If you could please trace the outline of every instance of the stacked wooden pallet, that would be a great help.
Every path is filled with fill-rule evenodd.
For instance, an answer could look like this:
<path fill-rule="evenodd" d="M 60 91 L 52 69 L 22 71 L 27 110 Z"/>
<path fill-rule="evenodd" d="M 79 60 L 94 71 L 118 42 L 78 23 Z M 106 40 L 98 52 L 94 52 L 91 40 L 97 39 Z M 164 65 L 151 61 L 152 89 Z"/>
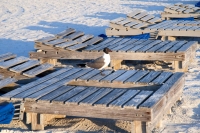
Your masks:
<path fill-rule="evenodd" d="M 198 7 L 193 6 L 195 5 L 186 5 L 182 3 L 176 3 L 176 4 L 169 6 L 165 7 L 164 12 L 161 13 L 161 17 L 164 19 L 168 19 L 167 20 L 175 18 L 185 18 L 192 17 L 198 19 L 200 18 L 200 8 Z"/>
<path fill-rule="evenodd" d="M 81 49 L 88 46 L 88 45 L 92 45 L 99 42 L 103 40 L 103 38 L 99 37 L 95 37 L 92 35 L 88 34 L 84 34 L 84 32 L 79 31 L 75 31 L 75 29 L 69 28 L 64 31 L 53 36 L 43 38 L 35 41 L 35 49 L 39 49 L 45 51 L 59 50 L 64 51 L 73 51 Z"/>
<path fill-rule="evenodd" d="M 89 117 L 115 119 L 134 121 L 135 125 L 134 130 L 138 133 L 149 131 L 161 120 L 163 115 L 167 112 L 176 100 L 180 99 L 184 84 L 184 73 L 177 73 L 153 71 L 131 70 L 120 70 L 116 71 L 110 70 L 103 70 L 104 76 L 101 75 L 99 70 L 92 69 L 70 68 L 64 68 L 37 80 L 5 94 L 0 97 L 0 100 L 7 101 L 11 100 L 16 101 L 24 101 L 24 106 L 28 122 L 32 123 L 32 130 L 40 130 L 44 129 L 44 119 L 45 114 L 56 114 L 72 116 Z M 41 116 L 38 120 L 36 116 Z"/>
<path fill-rule="evenodd" d="M 110 48 L 113 52 L 110 53 L 112 61 L 113 60 L 153 60 L 170 61 L 174 61 L 173 68 L 177 71 L 187 71 L 187 68 L 191 61 L 195 59 L 195 52 L 197 48 L 197 42 L 193 41 L 189 42 L 185 41 L 172 41 L 150 40 L 140 39 L 120 38 L 108 38 L 103 41 L 102 42 L 95 45 L 91 45 L 86 47 L 80 51 L 58 51 L 36 52 L 31 52 L 30 55 L 31 58 L 35 58 L 39 59 L 46 58 L 52 59 L 50 58 L 59 59 L 94 59 L 99 57 L 103 55 L 103 49 L 106 47 Z"/>
<path fill-rule="evenodd" d="M 49 64 L 41 64 L 38 60 L 34 60 L 26 57 L 20 56 L 21 57 L 16 57 L 16 55 L 11 53 L 8 53 L 0 55 L 0 68 L 3 69 L 19 74 L 24 75 L 28 77 L 35 77 L 35 76 L 44 72 L 48 70 L 53 68 L 53 65 Z"/>

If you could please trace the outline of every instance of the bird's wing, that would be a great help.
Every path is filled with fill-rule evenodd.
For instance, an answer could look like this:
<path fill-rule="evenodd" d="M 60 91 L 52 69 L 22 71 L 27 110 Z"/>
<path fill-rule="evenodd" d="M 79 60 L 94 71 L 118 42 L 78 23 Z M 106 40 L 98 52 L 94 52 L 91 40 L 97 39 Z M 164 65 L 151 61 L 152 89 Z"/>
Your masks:
<path fill-rule="evenodd" d="M 86 64 L 88 67 L 97 69 L 101 68 L 104 64 L 105 63 L 104 60 L 103 56 L 102 56 L 98 58 L 94 60 L 93 60 L 90 62 L 86 63 Z"/>

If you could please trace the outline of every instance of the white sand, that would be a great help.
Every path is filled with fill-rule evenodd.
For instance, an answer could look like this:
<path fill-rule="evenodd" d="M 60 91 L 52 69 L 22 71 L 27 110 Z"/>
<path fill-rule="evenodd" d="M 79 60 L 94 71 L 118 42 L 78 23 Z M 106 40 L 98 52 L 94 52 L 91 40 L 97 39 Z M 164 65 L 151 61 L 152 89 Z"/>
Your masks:
<path fill-rule="evenodd" d="M 47 36 L 58 33 L 69 27 L 95 35 L 104 34 L 110 20 L 120 17 L 125 17 L 126 14 L 136 9 L 146 10 L 150 13 L 159 16 L 159 13 L 164 10 L 164 6 L 181 1 L 162 1 L 156 0 L 150 2 L 149 0 L 137 1 L 101 0 L 98 1 L 86 0 L 59 0 L 59 3 L 55 0 L 0 0 L 0 54 L 11 52 L 19 55 L 28 56 L 29 51 L 34 51 L 34 40 Z M 197 61 L 191 65 L 191 67 L 186 75 L 186 81 L 183 96 L 184 102 L 181 106 L 176 106 L 172 114 L 165 116 L 161 133 L 180 133 L 184 132 L 192 133 L 196 133 L 200 132 L 200 82 L 200 51 L 197 51 Z M 61 133 L 70 132 L 126 132 L 130 130 L 130 122 L 106 120 L 87 119 L 79 118 L 66 118 L 68 119 L 55 120 L 51 121 L 49 125 L 45 129 L 45 131 L 40 131 L 40 133 L 63 132 Z M 11 133 L 29 132 L 30 126 L 18 121 L 14 121 L 9 125 L 0 125 L 1 131 Z M 182 1 L 184 4 L 194 4 L 198 1 Z"/>

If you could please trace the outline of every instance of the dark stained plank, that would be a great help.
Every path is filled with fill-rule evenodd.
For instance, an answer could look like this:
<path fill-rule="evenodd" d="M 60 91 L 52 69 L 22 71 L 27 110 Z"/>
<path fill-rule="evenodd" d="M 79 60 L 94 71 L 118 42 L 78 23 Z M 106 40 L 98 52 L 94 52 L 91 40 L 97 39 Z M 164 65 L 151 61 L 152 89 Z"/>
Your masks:
<path fill-rule="evenodd" d="M 148 53 L 153 53 L 157 50 L 161 48 L 171 42 L 169 41 L 165 41 L 160 43 L 156 45 L 155 45 L 151 48 L 146 51 Z"/>
<path fill-rule="evenodd" d="M 151 82 L 151 84 L 162 84 L 174 73 L 170 72 L 162 72 L 158 77 Z"/>
<path fill-rule="evenodd" d="M 23 73 L 23 75 L 30 77 L 35 77 L 37 75 L 42 73 L 43 72 L 53 68 L 54 66 L 50 64 L 49 64 L 45 63 L 47 64 L 42 64 L 30 70 Z"/>
<path fill-rule="evenodd" d="M 137 50 L 136 52 L 144 52 L 151 48 L 152 47 L 156 45 L 161 45 L 159 44 L 163 42 L 160 40 L 156 40 L 152 42 Z"/>
<path fill-rule="evenodd" d="M 52 103 L 63 103 L 74 96 L 83 91 L 87 88 L 82 86 L 78 86 L 74 88 L 67 92 L 52 100 Z"/>
<path fill-rule="evenodd" d="M 112 70 L 105 70 L 101 72 L 105 75 L 101 75 L 101 73 L 99 73 L 91 78 L 90 77 L 89 81 L 98 82 L 102 79 L 108 76 L 110 76 L 108 75 L 114 71 Z"/>
<path fill-rule="evenodd" d="M 95 92 L 99 90 L 100 89 L 98 89 L 95 87 L 89 87 L 87 88 L 83 91 L 71 98 L 64 103 L 66 104 L 70 104 L 68 103 L 73 104 L 79 104 L 80 101 L 86 98 Z"/>
<path fill-rule="evenodd" d="M 6 54 L 1 54 L 0 57 L 0 62 L 3 61 L 17 57 L 16 56 L 16 55 L 12 53 L 4 53 Z"/>
<path fill-rule="evenodd" d="M 167 53 L 171 53 L 175 52 L 180 48 L 186 43 L 188 42 L 184 41 L 180 41 L 180 42 L 176 44 L 165 52 Z"/>
<path fill-rule="evenodd" d="M 192 45 L 199 44 L 195 41 L 192 41 L 188 42 L 181 47 L 181 48 L 176 51 L 178 52 L 186 52 Z"/>
<path fill-rule="evenodd" d="M 139 90 L 134 90 L 128 89 L 126 92 L 119 97 L 109 104 L 109 107 L 113 107 L 114 106 L 119 107 L 123 107 L 123 105 L 137 94 L 141 91 Z"/>
<path fill-rule="evenodd" d="M 82 76 L 77 78 L 77 81 L 86 81 L 93 77 L 94 76 L 100 73 L 100 71 L 96 69 L 93 69 L 92 71 Z"/>
<path fill-rule="evenodd" d="M 99 100 L 106 95 L 112 91 L 114 90 L 110 88 L 100 88 L 99 90 L 86 98 L 82 100 L 79 104 L 82 105 L 92 105 L 97 101 Z"/>
<path fill-rule="evenodd" d="M 179 41 L 171 41 L 171 42 L 160 48 L 161 49 L 156 50 L 157 53 L 165 53 L 165 51 L 166 51 L 172 47 L 177 43 L 179 43 Z"/>
<path fill-rule="evenodd" d="M 5 94 L 0 97 L 0 98 L 2 97 L 6 97 L 10 98 L 8 97 L 13 97 L 13 96 L 22 92 L 31 88 L 32 87 L 37 86 L 37 85 L 49 80 L 59 75 L 68 71 L 72 69 L 73 68 L 69 68 L 69 67 L 67 68 L 61 69 L 48 75 L 37 80 L 22 86 L 22 87 L 16 89 Z"/>
<path fill-rule="evenodd" d="M 116 71 L 104 78 L 99 81 L 104 82 L 112 83 L 110 82 L 115 79 L 127 71 L 125 70 L 118 70 Z"/>
<path fill-rule="evenodd" d="M 141 103 L 140 107 L 150 108 L 156 104 L 170 89 L 176 82 L 177 81 L 184 75 L 184 73 L 180 73 L 178 72 L 174 74 L 165 82 L 165 84 L 160 87 L 162 88 L 160 88 L 150 97 L 142 104 Z"/>
<path fill-rule="evenodd" d="M 76 31 L 76 32 L 62 38 L 69 41 L 70 41 L 75 39 L 79 37 L 84 35 L 84 32 L 78 31 Z"/>
<path fill-rule="evenodd" d="M 153 92 L 154 91 L 141 91 L 141 92 L 136 95 L 136 96 L 131 99 L 125 104 L 124 105 L 123 107 L 126 108 L 138 108 L 138 106 L 150 96 Z"/>
<path fill-rule="evenodd" d="M 129 45 L 131 45 L 135 42 L 139 40 L 137 39 L 132 39 L 128 41 L 121 45 L 116 46 L 118 47 L 111 48 L 112 51 L 118 51 L 118 50 L 123 48 Z"/>
<path fill-rule="evenodd" d="M 136 83 L 137 82 L 147 74 L 150 72 L 147 71 L 138 71 L 138 72 L 126 80 L 125 83 Z"/>
<path fill-rule="evenodd" d="M 136 70 L 129 70 L 127 71 L 112 81 L 114 83 L 122 83 L 133 75 L 138 71 Z"/>
<path fill-rule="evenodd" d="M 161 72 L 157 71 L 150 71 L 147 75 L 138 81 L 139 83 L 143 83 L 147 84 L 154 80 Z"/>
<path fill-rule="evenodd" d="M 67 92 L 74 88 L 76 86 L 65 86 L 65 85 L 61 87 L 43 96 L 38 99 L 37 102 L 51 102 L 52 99 L 54 99 Z"/>
<path fill-rule="evenodd" d="M 31 95 L 24 97 L 22 98 L 25 98 L 26 101 L 35 101 L 41 97 L 55 90 L 64 85 L 65 85 L 70 81 L 72 80 L 70 79 L 65 79 L 67 78 L 60 80 L 54 84 L 51 85 L 43 89 L 31 94 Z"/>
<path fill-rule="evenodd" d="M 55 35 L 57 38 L 63 38 L 63 37 L 75 32 L 75 29 L 71 28 L 69 28 Z"/>
<path fill-rule="evenodd" d="M 107 39 L 97 44 L 97 45 L 88 46 L 82 51 L 89 51 L 96 48 L 106 44 L 110 42 L 116 38 L 107 38 Z"/>
<path fill-rule="evenodd" d="M 18 73 L 20 73 L 28 69 L 36 66 L 40 64 L 41 63 L 37 60 L 30 60 L 24 63 L 11 68 L 8 70 Z"/>
<path fill-rule="evenodd" d="M 12 97 L 12 98 L 16 98 L 21 99 L 30 95 L 49 86 L 52 86 L 50 85 L 54 84 L 59 81 L 77 72 L 81 70 L 82 69 L 72 69 L 72 70 L 65 72 L 60 75 L 49 80 L 45 82 L 43 82 L 43 83 L 36 86 L 33 86 L 32 88 L 24 90 L 24 91 Z"/>
<path fill-rule="evenodd" d="M 93 104 L 96 106 L 100 106 L 98 105 L 104 106 L 108 106 L 108 104 L 112 102 L 112 101 L 116 99 L 124 93 L 126 92 L 126 89 L 114 89 L 114 90 L 102 98 Z"/>
<path fill-rule="evenodd" d="M 30 59 L 26 57 L 21 56 L 4 62 L 0 62 L 0 68 L 2 68 L 6 69 L 13 66 L 27 61 L 30 60 Z"/>
<path fill-rule="evenodd" d="M 8 85 L 17 81 L 15 78 L 9 78 L 11 77 L 0 80 L 0 89 Z"/>

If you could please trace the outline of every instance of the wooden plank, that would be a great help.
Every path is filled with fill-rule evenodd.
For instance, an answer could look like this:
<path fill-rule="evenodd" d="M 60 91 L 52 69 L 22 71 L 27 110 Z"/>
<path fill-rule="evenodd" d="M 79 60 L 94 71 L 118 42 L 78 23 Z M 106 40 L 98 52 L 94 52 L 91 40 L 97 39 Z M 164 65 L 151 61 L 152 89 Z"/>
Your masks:
<path fill-rule="evenodd" d="M 18 94 L 26 90 L 30 89 L 30 88 L 38 85 L 55 77 L 72 69 L 73 68 L 68 68 L 70 67 L 66 68 L 65 68 L 52 73 L 48 75 L 37 80 L 22 86 L 22 87 L 16 89 L 5 94 L 0 97 L 0 99 L 7 98 L 13 97 L 13 96 Z"/>
<path fill-rule="evenodd" d="M 116 38 L 107 38 L 107 39 L 101 42 L 96 45 L 87 46 L 83 51 L 89 51 L 96 48 L 106 44 L 114 40 Z"/>
<path fill-rule="evenodd" d="M 145 27 L 149 26 L 148 25 L 147 23 L 140 23 L 138 24 L 133 26 L 130 28 L 139 29 Z"/>
<path fill-rule="evenodd" d="M 131 27 L 135 25 L 139 24 L 139 22 L 133 21 L 129 23 L 124 25 L 126 27 Z"/>
<path fill-rule="evenodd" d="M 33 41 L 36 43 L 42 44 L 46 43 L 50 41 L 52 41 L 58 39 L 54 36 L 48 36 L 50 37 L 46 37 Z"/>
<path fill-rule="evenodd" d="M 27 96 L 22 97 L 26 100 L 24 101 L 35 101 L 41 97 L 55 90 L 64 85 L 65 85 L 71 81 L 72 80 L 67 78 L 60 80 L 53 84 L 47 87 L 37 91 L 33 93 L 28 96 Z"/>
<path fill-rule="evenodd" d="M 64 39 L 55 39 L 57 40 L 53 40 L 45 43 L 43 44 L 53 47 L 58 44 L 60 44 L 66 42 L 66 40 Z"/>
<path fill-rule="evenodd" d="M 144 17 L 139 20 L 146 21 L 147 21 L 154 18 L 156 16 L 152 15 L 148 15 Z"/>
<path fill-rule="evenodd" d="M 196 41 L 192 41 L 188 42 L 181 47 L 181 48 L 176 51 L 178 52 L 186 52 L 192 45 L 196 45 L 197 47 L 198 42 Z"/>
<path fill-rule="evenodd" d="M 106 82 L 111 83 L 112 81 L 113 80 L 117 78 L 119 76 L 126 72 L 126 70 L 118 70 L 108 76 L 100 80 L 102 82 Z"/>
<path fill-rule="evenodd" d="M 59 38 L 63 38 L 63 37 L 75 32 L 75 29 L 71 28 L 69 28 L 55 35 L 55 37 Z"/>
<path fill-rule="evenodd" d="M 146 41 L 139 45 L 137 45 L 134 47 L 126 51 L 129 53 L 131 52 L 131 53 L 135 52 L 139 49 L 146 46 L 147 45 L 151 43 L 156 43 L 152 40 L 146 40 Z M 157 42 L 157 41 L 156 40 L 156 42 Z"/>
<path fill-rule="evenodd" d="M 118 106 L 123 107 L 124 105 L 124 104 L 128 102 L 131 98 L 135 97 L 135 95 L 136 95 L 141 91 L 139 90 L 135 90 L 129 89 L 119 97 L 113 101 L 109 104 L 109 107 L 120 107 Z"/>
<path fill-rule="evenodd" d="M 146 11 L 145 12 L 141 12 L 141 13 L 134 16 L 131 18 L 139 19 L 144 17 L 148 15 Z"/>
<path fill-rule="evenodd" d="M 65 40 L 70 41 L 75 39 L 79 37 L 84 35 L 84 32 L 78 31 L 76 31 L 76 32 L 62 38 Z"/>
<path fill-rule="evenodd" d="M 77 81 L 87 81 L 94 76 L 100 73 L 100 70 L 94 69 L 93 70 L 86 74 L 77 78 Z"/>
<path fill-rule="evenodd" d="M 133 17 L 138 14 L 141 13 L 141 10 L 135 10 L 132 12 L 127 14 L 127 17 Z"/>
<path fill-rule="evenodd" d="M 118 22 L 122 21 L 126 18 L 121 17 L 110 21 L 110 23 L 114 23 L 114 24 Z"/>
<path fill-rule="evenodd" d="M 125 19 L 119 22 L 117 22 L 114 24 L 122 25 L 122 26 L 126 24 L 132 22 L 128 19 Z"/>
<path fill-rule="evenodd" d="M 111 49 L 113 51 L 118 51 L 118 50 L 123 48 L 129 45 L 133 46 L 132 45 L 133 43 L 138 41 L 138 39 L 132 39 L 128 41 L 121 45 L 118 45 L 118 46 Z"/>
<path fill-rule="evenodd" d="M 153 19 L 146 21 L 153 24 L 159 22 L 163 21 L 162 20 L 161 18 L 157 17 L 153 18 Z"/>
<path fill-rule="evenodd" d="M 6 69 L 15 65 L 25 62 L 29 60 L 29 58 L 21 56 L 4 62 L 0 62 L 0 67 Z"/>
<path fill-rule="evenodd" d="M 98 89 L 95 87 L 89 87 L 87 88 L 83 91 L 73 97 L 66 101 L 65 100 L 65 104 L 75 104 L 76 105 L 80 103 L 78 102 L 82 102 L 81 101 L 89 96 L 99 90 L 100 89 Z"/>
<path fill-rule="evenodd" d="M 126 92 L 126 89 L 114 89 L 113 91 L 103 97 L 99 100 L 94 103 L 94 106 L 106 106 L 106 108 L 109 104 L 110 103 L 114 100 L 116 99 L 121 95 Z"/>
<path fill-rule="evenodd" d="M 175 52 L 181 47 L 188 42 L 184 41 L 180 41 L 180 42 L 175 44 L 175 45 L 166 51 L 166 53 L 169 53 L 172 52 L 170 53 Z"/>
<path fill-rule="evenodd" d="M 151 84 L 164 84 L 167 79 L 171 76 L 172 76 L 173 73 L 171 72 L 162 72 L 157 78 L 152 81 L 151 80 Z"/>
<path fill-rule="evenodd" d="M 0 80 L 0 89 L 8 85 L 17 81 L 15 78 L 9 78 L 11 77 L 7 78 L 6 78 L 2 80 Z"/>
<path fill-rule="evenodd" d="M 43 83 L 36 86 L 32 86 L 32 88 L 23 90 L 24 91 L 16 95 L 12 96 L 12 99 L 23 99 L 23 98 L 28 96 L 34 93 L 47 87 L 52 85 L 53 84 L 54 84 L 59 81 L 77 72 L 81 70 L 82 69 L 73 69 L 69 71 L 67 71 L 53 78 L 48 80 L 48 81 L 43 82 Z"/>
<path fill-rule="evenodd" d="M 156 40 L 152 42 L 148 44 L 147 44 L 143 47 L 135 51 L 138 52 L 145 52 L 149 49 L 155 46 L 156 45 L 161 45 L 163 42 L 160 40 Z"/>
<path fill-rule="evenodd" d="M 75 41 L 67 41 L 69 42 L 65 42 L 55 45 L 55 47 L 62 48 L 68 47 L 74 45 L 78 43 Z"/>
<path fill-rule="evenodd" d="M 108 76 L 110 76 L 108 75 L 114 71 L 112 70 L 105 70 L 101 72 L 105 75 L 102 75 L 99 73 L 88 80 L 88 81 L 97 82 L 98 82 L 102 79 Z"/>
<path fill-rule="evenodd" d="M 138 81 L 140 85 L 141 84 L 148 84 L 152 81 L 159 75 L 162 73 L 159 71 L 152 71 L 150 72 L 144 77 Z"/>
<path fill-rule="evenodd" d="M 124 83 L 132 83 L 133 84 L 137 82 L 142 78 L 150 72 L 146 71 L 138 71 L 138 72 L 126 80 Z"/>
<path fill-rule="evenodd" d="M 112 81 L 112 83 L 122 83 L 120 84 L 124 83 L 124 81 L 131 77 L 133 75 L 138 71 L 136 70 L 131 70 L 127 71 Z"/>
<path fill-rule="evenodd" d="M 50 103 L 52 99 L 54 99 L 67 92 L 73 89 L 75 86 L 65 86 L 65 85 L 61 87 L 43 96 L 38 99 L 37 102 L 46 102 Z"/>
<path fill-rule="evenodd" d="M 171 42 L 169 41 L 165 41 L 160 43 L 156 45 L 155 45 L 151 48 L 146 51 L 148 53 L 153 53 L 157 50 L 163 47 L 164 46 L 165 46 L 169 43 Z"/>
<path fill-rule="evenodd" d="M 63 103 L 74 96 L 83 91 L 87 88 L 82 86 L 78 86 L 74 88 L 63 94 L 56 98 L 52 100 L 52 103 Z"/>
<path fill-rule="evenodd" d="M 74 41 L 78 43 L 82 43 L 89 40 L 90 39 L 91 39 L 95 36 L 93 35 L 88 34 L 81 36 L 81 37 L 74 40 Z"/>
<path fill-rule="evenodd" d="M 42 64 L 30 70 L 23 73 L 23 75 L 30 77 L 34 77 L 39 74 L 43 72 L 53 68 L 54 66 L 50 64 L 44 63 L 46 64 Z"/>
<path fill-rule="evenodd" d="M 117 43 L 116 43 L 113 45 L 108 46 L 109 49 L 112 49 L 121 45 L 125 45 L 127 41 L 128 43 L 128 41 L 132 39 L 130 38 L 124 38 L 124 39 Z M 103 51 L 103 50 L 104 49 L 100 50 Z"/>
<path fill-rule="evenodd" d="M 146 100 L 153 92 L 154 91 L 141 91 L 141 92 L 136 95 L 136 96 L 131 99 L 125 104 L 124 105 L 123 107 L 126 108 L 138 108 L 140 104 Z"/>
<path fill-rule="evenodd" d="M 156 53 L 164 53 L 169 49 L 175 45 L 176 44 L 181 42 L 178 41 L 173 41 L 167 44 L 161 48 L 157 50 L 156 49 Z"/>
<path fill-rule="evenodd" d="M 36 66 L 40 64 L 41 63 L 37 60 L 30 60 L 20 65 L 18 65 L 9 69 L 11 71 L 18 73 L 20 73 L 28 69 Z"/>
<path fill-rule="evenodd" d="M 118 50 L 118 52 L 125 52 L 134 47 L 142 43 L 147 41 L 148 40 L 141 39 L 139 40 L 138 41 L 133 43 L 134 44 L 129 45 Z"/>
<path fill-rule="evenodd" d="M 4 53 L 6 54 L 1 54 L 0 57 L 0 62 L 10 59 L 15 58 L 17 56 L 15 54 L 11 53 Z"/>
<path fill-rule="evenodd" d="M 110 88 L 102 88 L 100 89 L 99 90 L 88 97 L 82 100 L 79 104 L 80 105 L 94 105 L 95 101 L 96 102 L 106 95 L 112 91 L 114 90 Z"/>
<path fill-rule="evenodd" d="M 151 108 L 157 103 L 158 103 L 159 100 L 170 90 L 172 86 L 176 84 L 177 82 L 181 80 L 181 79 L 184 75 L 184 73 L 176 73 L 172 75 L 165 83 L 165 84 L 160 87 L 162 88 L 160 88 L 150 97 L 142 104 L 141 104 L 139 108 Z"/>

